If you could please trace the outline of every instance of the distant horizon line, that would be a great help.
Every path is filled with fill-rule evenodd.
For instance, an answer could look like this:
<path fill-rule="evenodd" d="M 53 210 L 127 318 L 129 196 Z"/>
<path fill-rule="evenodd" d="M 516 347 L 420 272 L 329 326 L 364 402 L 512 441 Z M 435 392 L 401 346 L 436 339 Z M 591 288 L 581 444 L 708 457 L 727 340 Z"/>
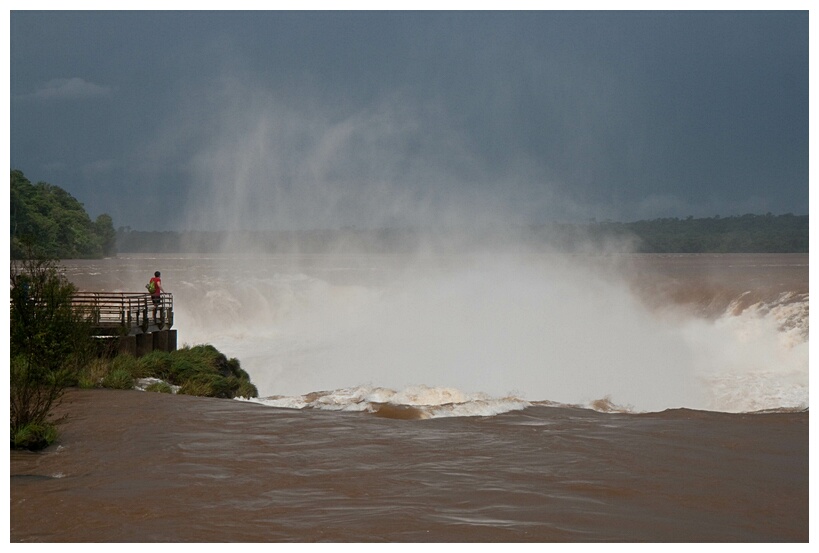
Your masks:
<path fill-rule="evenodd" d="M 553 225 L 570 226 L 606 225 L 627 225 L 645 222 L 668 221 L 693 221 L 731 219 L 746 217 L 809 217 L 809 213 L 799 214 L 791 212 L 777 214 L 767 213 L 747 213 L 736 215 L 716 215 L 708 217 L 698 217 L 687 215 L 683 217 L 677 216 L 656 217 L 651 219 L 641 219 L 626 221 L 620 221 L 609 218 L 599 220 L 593 216 L 581 221 L 555 221 L 532 223 L 486 223 L 471 226 L 465 225 L 431 225 L 423 227 L 419 225 L 403 225 L 371 227 L 352 225 L 342 225 L 334 227 L 320 227 L 273 229 L 179 229 L 135 229 L 128 225 L 121 225 L 116 228 L 117 233 L 124 232 L 191 233 L 291 233 L 314 232 L 362 232 L 385 231 L 451 231 L 468 229 L 472 230 L 523 229 L 539 228 Z"/>

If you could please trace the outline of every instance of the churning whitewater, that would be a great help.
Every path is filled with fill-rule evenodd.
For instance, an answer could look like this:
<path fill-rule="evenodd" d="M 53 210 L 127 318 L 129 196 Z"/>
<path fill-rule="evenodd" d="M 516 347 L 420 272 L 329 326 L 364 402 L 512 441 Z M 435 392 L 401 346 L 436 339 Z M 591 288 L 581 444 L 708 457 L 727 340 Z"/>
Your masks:
<path fill-rule="evenodd" d="M 807 256 L 569 256 L 554 254 L 413 257 L 365 255 L 168 257 L 137 262 L 162 265 L 164 280 L 175 295 L 180 343 L 211 343 L 240 361 L 259 389 L 261 403 L 278 407 L 362 411 L 393 417 L 489 416 L 539 403 L 575 405 L 606 411 L 650 412 L 679 408 L 732 412 L 808 409 L 808 288 L 780 276 L 807 270 Z"/>

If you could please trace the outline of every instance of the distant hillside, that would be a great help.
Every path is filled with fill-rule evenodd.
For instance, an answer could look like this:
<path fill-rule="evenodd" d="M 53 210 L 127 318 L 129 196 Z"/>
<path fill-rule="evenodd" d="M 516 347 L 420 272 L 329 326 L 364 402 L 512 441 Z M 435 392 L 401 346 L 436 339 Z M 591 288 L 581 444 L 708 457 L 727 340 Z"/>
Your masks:
<path fill-rule="evenodd" d="M 748 214 L 735 217 L 720 217 L 696 219 L 692 217 L 684 219 L 660 219 L 623 224 L 605 223 L 599 225 L 601 234 L 633 234 L 637 239 L 637 250 L 641 252 L 658 253 L 807 253 L 809 249 L 809 219 L 807 215 L 799 216 L 788 214 L 778 216 Z"/>
<path fill-rule="evenodd" d="M 487 250 L 493 251 L 522 246 L 536 250 L 554 249 L 572 251 L 604 248 L 608 251 L 630 251 L 647 253 L 808 253 L 808 215 L 748 215 L 743 216 L 681 219 L 669 218 L 627 223 L 608 222 L 579 224 L 551 224 L 502 229 L 496 228 L 461 233 L 453 232 L 421 232 L 416 229 L 384 229 L 366 230 L 351 228 L 332 230 L 241 232 L 150 232 L 119 228 L 117 235 L 118 251 L 136 253 L 204 253 L 221 251 L 227 246 L 230 251 L 242 250 L 275 253 L 309 253 L 346 252 L 399 253 L 415 251 L 422 248 L 444 252 Z"/>
<path fill-rule="evenodd" d="M 33 253 L 57 259 L 94 258 L 114 255 L 116 251 L 116 233 L 110 216 L 104 213 L 92 222 L 81 203 L 62 188 L 43 182 L 32 184 L 20 170 L 12 170 L 10 177 L 10 252 L 12 260 L 24 257 L 30 247 Z"/>

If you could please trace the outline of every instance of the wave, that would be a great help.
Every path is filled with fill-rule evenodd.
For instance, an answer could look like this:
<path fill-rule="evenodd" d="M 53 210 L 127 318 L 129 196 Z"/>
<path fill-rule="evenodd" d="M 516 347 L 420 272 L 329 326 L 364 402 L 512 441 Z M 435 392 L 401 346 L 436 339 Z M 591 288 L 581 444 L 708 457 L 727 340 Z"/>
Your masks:
<path fill-rule="evenodd" d="M 404 420 L 419 420 L 458 417 L 490 417 L 535 407 L 569 408 L 586 409 L 601 413 L 640 414 L 651 412 L 638 409 L 631 405 L 621 405 L 614 402 L 611 397 L 605 397 L 580 404 L 574 403 L 564 403 L 547 400 L 529 401 L 515 397 L 493 398 L 485 394 L 466 394 L 451 388 L 444 389 L 422 386 L 400 391 L 383 388 L 359 387 L 328 391 L 320 391 L 298 396 L 272 396 L 261 398 L 236 398 L 240 400 L 277 408 L 300 410 L 314 410 L 348 412 L 361 412 L 384 418 Z M 729 413 L 767 414 L 808 412 L 809 408 L 806 401 L 798 397 L 793 401 L 781 398 L 766 402 L 757 399 L 734 407 L 714 410 Z M 684 407 L 662 409 L 671 412 L 692 410 Z M 779 403 L 793 405 L 770 407 Z"/>
<path fill-rule="evenodd" d="M 360 411 L 395 418 L 426 418 L 448 416 L 488 416 L 542 402 L 583 406 L 601 411 L 652 412 L 680 408 L 733 412 L 808 408 L 808 293 L 797 289 L 760 292 L 722 278 L 719 289 L 702 285 L 689 304 L 670 292 L 647 299 L 634 291 L 634 283 L 595 258 L 595 265 L 561 257 L 534 259 L 448 259 L 422 266 L 405 266 L 388 257 L 362 257 L 354 259 L 310 259 L 311 267 L 293 267 L 278 259 L 233 264 L 228 271 L 188 275 L 176 288 L 178 326 L 191 343 L 209 342 L 239 359 L 265 398 L 259 402 L 279 407 Z M 687 292 L 698 285 L 682 273 Z"/>
<path fill-rule="evenodd" d="M 386 418 L 416 420 L 434 418 L 457 417 L 490 416 L 523 409 L 532 404 L 514 397 L 500 398 L 492 398 L 484 394 L 466 394 L 453 388 L 437 388 L 425 386 L 418 386 L 399 391 L 383 388 L 359 387 L 328 391 L 314 392 L 300 396 L 276 396 L 247 400 L 273 407 L 296 409 L 312 409 L 353 412 L 365 412 Z"/>

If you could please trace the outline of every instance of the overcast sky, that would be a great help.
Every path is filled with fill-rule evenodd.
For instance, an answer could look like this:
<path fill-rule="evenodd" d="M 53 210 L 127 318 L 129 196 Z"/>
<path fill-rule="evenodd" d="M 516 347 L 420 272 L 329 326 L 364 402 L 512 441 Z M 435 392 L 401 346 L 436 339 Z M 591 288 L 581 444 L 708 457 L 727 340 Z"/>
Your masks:
<path fill-rule="evenodd" d="M 512 223 L 728 215 L 749 213 L 808 214 L 809 48 L 808 12 L 12 12 L 10 20 L 10 165 L 34 182 L 43 181 L 65 188 L 83 203 L 93 218 L 105 211 L 116 225 L 142 230 L 322 228 L 457 224 L 464 222 Z"/>

